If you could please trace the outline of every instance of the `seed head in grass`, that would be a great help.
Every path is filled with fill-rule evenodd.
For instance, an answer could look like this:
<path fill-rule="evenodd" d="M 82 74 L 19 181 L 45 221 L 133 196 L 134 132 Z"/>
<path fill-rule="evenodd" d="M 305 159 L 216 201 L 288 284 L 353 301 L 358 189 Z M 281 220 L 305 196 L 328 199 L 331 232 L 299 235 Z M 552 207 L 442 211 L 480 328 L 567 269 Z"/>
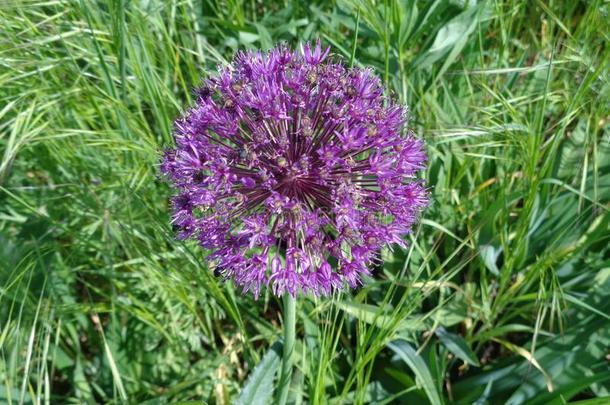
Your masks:
<path fill-rule="evenodd" d="M 320 47 L 319 41 L 315 46 L 306 45 L 298 52 L 282 46 L 265 53 L 250 51 L 238 53 L 230 65 L 221 68 L 217 76 L 208 79 L 197 93 L 196 105 L 175 123 L 176 148 L 165 153 L 162 168 L 178 191 L 173 201 L 173 223 L 182 238 L 196 238 L 207 251 L 217 273 L 259 296 L 262 285 L 270 285 L 275 295 L 304 293 L 327 294 L 347 286 L 356 287 L 376 260 L 382 247 L 391 244 L 404 245 L 403 237 L 410 232 L 427 201 L 425 186 L 415 175 L 426 166 L 422 141 L 406 129 L 407 109 L 386 97 L 380 80 L 369 69 L 349 68 Z"/>

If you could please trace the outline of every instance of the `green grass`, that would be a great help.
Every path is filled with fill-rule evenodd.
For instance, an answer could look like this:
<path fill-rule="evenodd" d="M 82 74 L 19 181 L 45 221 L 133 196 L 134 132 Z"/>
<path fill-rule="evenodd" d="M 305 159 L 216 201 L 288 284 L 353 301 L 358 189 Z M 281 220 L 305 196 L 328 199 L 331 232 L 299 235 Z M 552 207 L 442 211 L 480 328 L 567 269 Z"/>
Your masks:
<path fill-rule="evenodd" d="M 265 380 L 268 388 L 276 384 L 254 370 L 258 363 L 278 366 L 272 347 L 281 334 L 280 302 L 268 294 L 257 301 L 213 277 L 196 245 L 176 241 L 170 228 L 167 201 L 172 192 L 158 175 L 160 151 L 171 144 L 172 121 L 192 102 L 191 89 L 240 48 L 268 48 L 282 40 L 292 45 L 318 38 L 355 66 L 373 66 L 397 98 L 411 106 L 414 130 L 426 140 L 430 162 L 427 174 L 433 201 L 407 250 L 385 251 L 385 263 L 360 290 L 327 299 L 302 298 L 297 305 L 296 365 L 289 400 L 296 404 L 442 404 L 524 404 L 610 404 L 610 328 L 610 4 L 606 1 L 384 1 L 362 0 L 312 1 L 209 0 L 5 1 L 0 1 L 0 362 L 0 403 L 208 403 L 235 403 L 250 374 Z"/>

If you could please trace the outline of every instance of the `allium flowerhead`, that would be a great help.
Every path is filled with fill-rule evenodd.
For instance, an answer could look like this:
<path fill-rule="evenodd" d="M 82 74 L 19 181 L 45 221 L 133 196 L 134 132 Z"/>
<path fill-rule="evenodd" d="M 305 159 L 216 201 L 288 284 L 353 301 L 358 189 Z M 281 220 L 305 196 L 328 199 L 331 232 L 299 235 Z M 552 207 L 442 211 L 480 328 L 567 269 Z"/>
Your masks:
<path fill-rule="evenodd" d="M 384 95 L 381 81 L 368 69 L 348 68 L 340 61 L 329 56 L 329 49 L 322 50 L 319 43 L 314 48 L 306 44 L 300 52 L 281 47 L 265 52 L 239 52 L 229 66 L 221 68 L 217 76 L 208 79 L 198 92 L 196 105 L 175 123 L 176 148 L 165 153 L 162 168 L 178 191 L 173 201 L 173 223 L 182 238 L 196 238 L 209 255 L 217 273 L 259 296 L 262 285 L 270 285 L 276 295 L 301 291 L 316 294 L 328 294 L 347 285 L 353 287 L 359 284 L 383 246 L 395 243 L 401 245 L 427 203 L 425 186 L 415 176 L 426 165 L 422 142 L 406 129 L 407 110 Z"/>

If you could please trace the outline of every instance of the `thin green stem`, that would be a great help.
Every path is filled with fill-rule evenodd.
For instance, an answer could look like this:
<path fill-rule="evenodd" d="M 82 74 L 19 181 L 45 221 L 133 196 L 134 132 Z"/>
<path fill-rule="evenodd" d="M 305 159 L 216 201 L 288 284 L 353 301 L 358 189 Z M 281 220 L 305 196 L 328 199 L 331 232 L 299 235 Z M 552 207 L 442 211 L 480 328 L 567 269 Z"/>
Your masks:
<path fill-rule="evenodd" d="M 295 340 L 296 318 L 296 299 L 289 294 L 285 293 L 283 297 L 283 320 L 284 338 L 282 362 L 282 367 L 279 382 L 279 386 L 278 405 L 285 405 L 287 400 L 292 373 L 293 363 L 293 356 Z"/>

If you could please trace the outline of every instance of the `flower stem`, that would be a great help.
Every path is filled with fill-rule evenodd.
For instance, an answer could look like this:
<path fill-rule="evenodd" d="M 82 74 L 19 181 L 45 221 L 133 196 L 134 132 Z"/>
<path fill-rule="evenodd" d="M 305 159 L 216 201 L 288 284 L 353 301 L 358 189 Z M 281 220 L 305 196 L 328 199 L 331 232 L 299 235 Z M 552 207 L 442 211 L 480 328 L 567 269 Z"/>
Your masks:
<path fill-rule="evenodd" d="M 295 339 L 296 317 L 296 299 L 286 292 L 283 296 L 283 323 L 284 335 L 282 363 L 282 367 L 279 382 L 279 386 L 278 405 L 285 405 L 287 400 L 292 373 L 293 363 L 293 355 Z"/>

